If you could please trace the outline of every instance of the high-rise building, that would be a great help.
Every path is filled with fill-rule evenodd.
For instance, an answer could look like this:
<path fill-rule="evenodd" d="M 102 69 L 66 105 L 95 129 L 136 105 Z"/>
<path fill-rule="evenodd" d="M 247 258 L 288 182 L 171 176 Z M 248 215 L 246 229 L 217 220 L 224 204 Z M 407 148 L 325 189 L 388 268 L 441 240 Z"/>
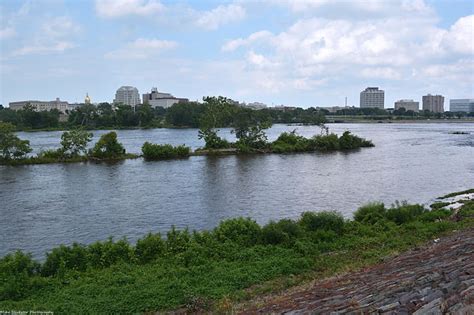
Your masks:
<path fill-rule="evenodd" d="M 13 102 L 9 102 L 9 108 L 13 110 L 18 110 L 23 109 L 26 105 L 31 106 L 33 110 L 38 112 L 41 111 L 48 111 L 56 109 L 62 113 L 65 113 L 69 105 L 67 101 L 62 101 L 57 97 L 55 101 L 42 101 L 32 100 Z"/>
<path fill-rule="evenodd" d="M 367 87 L 365 90 L 360 93 L 360 107 L 363 108 L 378 108 L 383 109 L 384 107 L 384 91 L 379 89 L 378 87 Z"/>
<path fill-rule="evenodd" d="M 114 102 L 116 104 L 124 104 L 126 105 L 135 106 L 140 104 L 140 98 L 139 93 L 137 88 L 130 86 L 121 86 L 116 92 Z"/>
<path fill-rule="evenodd" d="M 173 104 L 181 102 L 186 102 L 190 101 L 186 98 L 179 98 L 175 97 L 169 93 L 158 92 L 157 88 L 155 87 L 153 88 L 152 88 L 150 93 L 147 93 L 143 94 L 143 104 L 147 104 L 154 108 L 159 107 L 167 108 L 172 106 Z"/>
<path fill-rule="evenodd" d="M 474 112 L 474 99 L 451 99 L 450 102 L 450 112 Z"/>
<path fill-rule="evenodd" d="M 416 112 L 420 111 L 419 110 L 419 102 L 409 99 L 404 99 L 406 100 L 399 100 L 394 103 L 394 108 L 395 110 L 399 110 L 401 108 L 405 108 L 406 111 L 410 110 Z"/>
<path fill-rule="evenodd" d="M 436 113 L 443 113 L 444 111 L 444 97 L 441 95 L 433 95 L 429 94 L 422 97 L 422 105 L 423 111 L 427 110 Z"/>

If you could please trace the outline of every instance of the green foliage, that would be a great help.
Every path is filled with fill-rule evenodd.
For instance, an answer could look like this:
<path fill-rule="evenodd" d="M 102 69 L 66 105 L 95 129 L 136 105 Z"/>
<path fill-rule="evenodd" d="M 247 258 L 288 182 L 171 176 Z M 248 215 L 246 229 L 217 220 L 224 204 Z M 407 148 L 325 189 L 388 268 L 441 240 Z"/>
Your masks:
<path fill-rule="evenodd" d="M 194 102 L 180 102 L 172 105 L 166 112 L 166 122 L 172 126 L 185 127 L 190 127 L 195 128 L 199 127 L 199 121 L 204 111 L 204 105 L 200 103 Z"/>
<path fill-rule="evenodd" d="M 267 145 L 267 137 L 264 130 L 271 127 L 271 121 L 269 116 L 259 115 L 255 114 L 254 110 L 244 108 L 239 110 L 233 117 L 233 128 L 232 132 L 235 133 L 237 140 L 238 138 L 237 144 L 246 147 L 254 149 L 264 149 Z"/>
<path fill-rule="evenodd" d="M 190 156 L 190 148 L 183 145 L 178 146 L 174 147 L 168 144 L 163 145 L 148 143 L 150 142 L 145 142 L 142 147 L 143 157 L 147 160 L 158 160 L 162 159 L 183 158 Z"/>
<path fill-rule="evenodd" d="M 464 194 L 474 193 L 474 189 L 469 189 L 467 190 L 461 191 L 448 194 L 442 197 L 439 198 L 442 199 L 453 197 Z"/>
<path fill-rule="evenodd" d="M 223 221 L 219 225 L 214 231 L 216 237 L 220 242 L 229 241 L 234 242 L 242 246 L 250 246 L 255 244 L 259 241 L 260 237 L 261 229 L 259 225 L 253 220 L 249 218 L 236 218 Z"/>
<path fill-rule="evenodd" d="M 397 224 L 401 224 L 413 221 L 418 217 L 423 214 L 427 211 L 422 205 L 410 205 L 406 203 L 401 203 L 403 204 L 398 204 L 391 208 L 387 210 L 386 214 L 386 218 L 391 221 L 395 222 Z"/>
<path fill-rule="evenodd" d="M 430 205 L 431 209 L 434 209 L 432 210 L 443 208 L 451 204 L 448 202 L 436 202 Z"/>
<path fill-rule="evenodd" d="M 339 141 L 339 148 L 343 150 L 347 150 L 354 149 L 362 147 L 372 147 L 374 146 L 371 141 L 369 141 L 351 134 L 349 131 L 345 131 L 338 141 Z"/>
<path fill-rule="evenodd" d="M 200 139 L 204 139 L 205 143 L 204 149 L 210 150 L 217 149 L 223 149 L 230 148 L 230 143 L 226 140 L 222 138 L 217 135 L 217 130 L 213 129 L 205 128 L 201 128 L 198 132 L 198 138 Z"/>
<path fill-rule="evenodd" d="M 325 211 L 316 213 L 312 212 L 304 212 L 300 220 L 300 224 L 308 231 L 324 230 L 329 230 L 338 233 L 338 234 L 342 232 L 344 227 L 344 218 L 339 213 L 335 212 L 329 212 Z"/>
<path fill-rule="evenodd" d="M 65 156 L 70 157 L 75 157 L 86 153 L 87 145 L 92 139 L 93 134 L 84 130 L 78 129 L 73 130 L 64 132 L 61 137 L 61 146 L 62 146 L 61 150 Z"/>
<path fill-rule="evenodd" d="M 278 290 L 297 283 L 300 275 L 331 275 L 338 272 L 379 262 L 383 258 L 439 236 L 447 231 L 469 227 L 474 223 L 470 217 L 474 215 L 474 202 L 466 200 L 460 212 L 461 222 L 446 220 L 452 213 L 444 209 L 429 211 L 418 205 L 397 204 L 388 209 L 381 204 L 369 204 L 358 209 L 354 215 L 355 221 L 345 221 L 339 214 L 332 212 L 315 213 L 305 212 L 298 222 L 287 219 L 271 222 L 261 227 L 254 220 L 241 218 L 225 220 L 212 231 L 189 233 L 187 229 L 180 231 L 172 228 L 163 240 L 159 234 L 148 234 L 133 246 L 124 239 L 115 242 L 111 239 L 87 245 L 60 246 L 48 253 L 46 261 L 41 265 L 33 261 L 30 256 L 17 252 L 0 259 L 0 309 L 28 309 L 32 306 L 61 313 L 140 313 L 166 311 L 188 305 L 190 310 L 204 307 L 206 311 L 213 311 L 213 302 L 227 296 L 232 301 L 255 292 Z"/>
<path fill-rule="evenodd" d="M 117 136 L 116 132 L 108 132 L 110 133 L 103 134 L 93 148 L 90 153 L 91 156 L 102 159 L 111 159 L 120 157 L 125 154 L 125 150 L 121 143 L 117 142 Z"/>
<path fill-rule="evenodd" d="M 17 300 L 23 297 L 31 291 L 36 286 L 32 276 L 37 273 L 40 267 L 40 264 L 32 260 L 31 256 L 18 251 L 7 255 L 0 259 L 0 301 L 5 300 Z"/>
<path fill-rule="evenodd" d="M 386 215 L 386 211 L 385 207 L 383 203 L 370 203 L 359 208 L 354 213 L 354 220 L 358 222 L 365 223 L 374 224 L 379 221 L 384 219 Z"/>
<path fill-rule="evenodd" d="M 19 159 L 23 158 L 27 154 L 32 151 L 28 140 L 22 140 L 14 134 L 15 127 L 13 124 L 9 123 L 0 122 L 0 159 L 8 160 L 13 159 Z"/>
<path fill-rule="evenodd" d="M 135 247 L 135 254 L 138 262 L 143 264 L 151 262 L 164 255 L 166 247 L 165 246 L 165 241 L 162 239 L 160 234 L 153 234 L 149 233 L 148 235 L 143 238 L 138 240 Z"/>
<path fill-rule="evenodd" d="M 51 149 L 42 151 L 38 154 L 38 158 L 43 159 L 51 159 L 58 160 L 64 157 L 64 155 L 62 149 Z"/>

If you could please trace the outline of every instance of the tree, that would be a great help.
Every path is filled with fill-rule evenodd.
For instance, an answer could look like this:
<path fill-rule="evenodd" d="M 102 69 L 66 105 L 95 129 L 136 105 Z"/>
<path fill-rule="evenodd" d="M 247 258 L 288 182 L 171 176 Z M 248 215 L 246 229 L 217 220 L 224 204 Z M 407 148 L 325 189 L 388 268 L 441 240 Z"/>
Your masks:
<path fill-rule="evenodd" d="M 22 140 L 14 134 L 15 127 L 10 123 L 6 123 L 0 122 L 0 158 L 7 160 L 21 158 L 32 151 L 30 144 L 28 140 Z"/>
<path fill-rule="evenodd" d="M 75 130 L 67 131 L 62 134 L 61 138 L 61 142 L 62 148 L 60 149 L 63 155 L 74 157 L 78 156 L 82 153 L 86 153 L 87 144 L 92 140 L 93 134 L 84 130 L 78 129 Z"/>
<path fill-rule="evenodd" d="M 117 133 L 112 131 L 101 136 L 99 140 L 91 151 L 91 156 L 99 158 L 116 158 L 125 155 L 125 150 L 122 144 L 117 141 Z"/>
<path fill-rule="evenodd" d="M 204 139 L 206 149 L 220 149 L 229 147 L 229 143 L 224 139 L 221 138 L 217 135 L 218 127 L 222 126 L 227 119 L 232 116 L 231 114 L 232 110 L 230 100 L 221 96 L 217 97 L 204 97 L 204 103 L 205 110 L 199 122 L 200 128 L 198 134 L 199 139 Z"/>
<path fill-rule="evenodd" d="M 241 144 L 250 148 L 260 149 L 265 147 L 267 143 L 267 137 L 264 130 L 271 127 L 271 122 L 269 117 L 259 117 L 255 114 L 253 110 L 249 109 L 241 109 L 235 116 L 233 126 L 234 124 L 234 129 L 232 131 L 236 136 L 238 140 L 238 144 Z"/>
<path fill-rule="evenodd" d="M 150 125 L 154 117 L 154 115 L 152 107 L 148 104 L 142 104 L 138 109 L 139 126 L 141 127 Z"/>

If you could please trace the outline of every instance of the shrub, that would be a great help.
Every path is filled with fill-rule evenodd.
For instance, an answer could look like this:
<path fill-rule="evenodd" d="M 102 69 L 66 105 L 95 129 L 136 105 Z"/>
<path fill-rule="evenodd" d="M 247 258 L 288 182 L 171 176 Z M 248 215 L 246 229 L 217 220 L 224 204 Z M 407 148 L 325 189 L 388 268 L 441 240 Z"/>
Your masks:
<path fill-rule="evenodd" d="M 78 156 L 82 153 L 86 153 L 87 144 L 92 140 L 93 134 L 84 130 L 78 129 L 73 130 L 64 132 L 61 136 L 61 142 L 62 148 L 60 149 L 64 155 L 73 157 Z"/>
<path fill-rule="evenodd" d="M 311 140 L 311 145 L 315 150 L 322 151 L 329 151 L 338 150 L 339 148 L 339 142 L 337 134 L 333 134 L 324 135 L 320 135 L 314 136 Z"/>
<path fill-rule="evenodd" d="M 339 148 L 345 150 L 358 148 L 363 147 L 371 147 L 373 146 L 372 142 L 367 140 L 351 134 L 349 131 L 345 131 L 341 137 L 339 139 Z"/>
<path fill-rule="evenodd" d="M 427 211 L 422 205 L 411 205 L 404 203 L 400 205 L 398 204 L 391 208 L 387 210 L 386 215 L 387 219 L 394 222 L 399 225 L 405 223 L 413 221 L 418 217 Z"/>
<path fill-rule="evenodd" d="M 119 262 L 132 262 L 134 259 L 133 251 L 132 248 L 126 240 L 127 239 L 122 239 L 114 243 L 112 238 L 110 238 L 104 242 L 96 242 L 88 246 L 89 265 L 94 268 L 103 268 L 108 267 Z"/>
<path fill-rule="evenodd" d="M 38 263 L 32 260 L 31 255 L 23 253 L 19 251 L 12 254 L 9 254 L 0 259 L 0 300 L 17 300 L 23 297 L 34 287 L 34 283 L 32 277 L 37 274 L 40 267 Z"/>
<path fill-rule="evenodd" d="M 53 249 L 50 253 L 47 254 L 47 258 L 43 265 L 42 264 L 41 273 L 45 276 L 51 276 L 55 275 L 59 273 L 63 270 L 72 270 L 83 271 L 87 269 L 88 263 L 88 256 L 87 249 L 83 246 L 75 243 L 70 247 L 62 245 L 58 247 Z"/>
<path fill-rule="evenodd" d="M 226 140 L 218 136 L 216 130 L 211 128 L 201 128 L 198 133 L 198 138 L 200 139 L 204 139 L 205 143 L 204 149 L 210 150 L 215 149 L 223 149 L 230 148 L 231 144 Z"/>
<path fill-rule="evenodd" d="M 311 231 L 322 230 L 330 230 L 335 232 L 339 234 L 343 231 L 344 225 L 344 219 L 339 213 L 323 211 L 324 212 L 313 213 L 315 212 L 304 212 L 300 220 L 300 224 L 307 230 Z"/>
<path fill-rule="evenodd" d="M 215 236 L 220 242 L 230 241 L 234 242 L 242 246 L 250 246 L 254 245 L 259 241 L 260 237 L 261 229 L 259 225 L 253 220 L 249 218 L 236 218 L 222 221 L 219 225 L 214 231 Z"/>
<path fill-rule="evenodd" d="M 425 222 L 433 222 L 442 220 L 447 218 L 451 215 L 451 211 L 447 209 L 435 209 L 437 210 L 428 211 L 419 216 L 418 220 Z"/>
<path fill-rule="evenodd" d="M 117 142 L 117 136 L 116 132 L 110 132 L 101 136 L 99 140 L 94 147 L 89 153 L 94 157 L 104 159 L 117 158 L 122 156 L 125 154 L 125 150 L 121 143 Z"/>
<path fill-rule="evenodd" d="M 55 149 L 57 150 L 51 149 L 49 150 L 41 151 L 38 155 L 39 158 L 55 159 L 59 159 L 63 157 L 63 153 L 61 149 Z"/>
<path fill-rule="evenodd" d="M 167 234 L 166 245 L 166 249 L 168 254 L 176 254 L 181 253 L 186 251 L 189 246 L 189 245 L 191 238 L 188 230 L 186 229 L 182 231 L 176 230 L 174 226 L 172 226 L 172 228 Z"/>
<path fill-rule="evenodd" d="M 183 145 L 178 146 L 174 147 L 168 144 L 163 145 L 148 143 L 150 142 L 145 142 L 142 147 L 142 152 L 145 159 L 150 160 L 155 160 L 177 158 L 182 158 L 190 156 L 190 148 Z"/>
<path fill-rule="evenodd" d="M 358 210 L 354 212 L 354 220 L 358 222 L 365 223 L 374 224 L 379 221 L 384 219 L 386 214 L 386 210 L 384 204 L 382 203 L 370 203 L 368 204 L 363 206 L 359 208 L 358 209 Z"/>
<path fill-rule="evenodd" d="M 271 221 L 266 225 L 262 228 L 261 235 L 261 239 L 264 244 L 279 244 L 292 242 L 297 237 L 301 234 L 301 230 L 299 225 L 295 222 L 291 220 L 287 219 L 283 219 L 277 222 Z"/>
<path fill-rule="evenodd" d="M 149 233 L 147 236 L 137 241 L 135 249 L 135 255 L 139 263 L 147 263 L 152 261 L 164 254 L 165 250 L 165 243 L 162 238 L 160 234 L 153 234 Z"/>
<path fill-rule="evenodd" d="M 22 140 L 14 134 L 15 127 L 13 124 L 9 123 L 0 122 L 0 159 L 10 160 L 11 159 L 17 159 L 22 158 L 32 151 L 29 140 Z"/>

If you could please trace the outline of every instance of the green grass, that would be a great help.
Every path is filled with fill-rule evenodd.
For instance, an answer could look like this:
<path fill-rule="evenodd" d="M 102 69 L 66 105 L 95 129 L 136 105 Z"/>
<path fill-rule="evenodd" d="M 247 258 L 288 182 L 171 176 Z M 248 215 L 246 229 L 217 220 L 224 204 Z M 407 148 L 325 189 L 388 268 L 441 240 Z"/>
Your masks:
<path fill-rule="evenodd" d="M 251 219 L 238 218 L 224 221 L 212 231 L 194 232 L 171 230 L 164 239 L 158 234 L 149 234 L 133 245 L 124 240 L 99 242 L 89 245 L 60 246 L 48 253 L 46 261 L 39 263 L 22 253 L 10 254 L 0 260 L 0 309 L 13 310 L 49 310 L 59 313 L 77 314 L 90 313 L 137 313 L 185 308 L 189 311 L 201 310 L 222 312 L 229 311 L 234 303 L 247 300 L 257 295 L 280 290 L 308 280 L 358 268 L 378 262 L 387 257 L 452 231 L 474 226 L 474 202 L 466 202 L 461 210 L 462 220 L 457 222 L 449 220 L 449 211 L 440 209 L 429 211 L 418 205 L 399 204 L 387 209 L 382 204 L 371 204 L 360 208 L 355 214 L 356 220 L 348 221 L 335 212 L 311 213 L 306 211 L 298 221 L 286 219 L 260 226 Z"/>
<path fill-rule="evenodd" d="M 437 198 L 439 199 L 443 199 L 453 197 L 464 194 L 473 193 L 474 193 L 474 189 L 469 189 L 467 190 L 461 191 L 448 194 L 444 196 Z"/>

